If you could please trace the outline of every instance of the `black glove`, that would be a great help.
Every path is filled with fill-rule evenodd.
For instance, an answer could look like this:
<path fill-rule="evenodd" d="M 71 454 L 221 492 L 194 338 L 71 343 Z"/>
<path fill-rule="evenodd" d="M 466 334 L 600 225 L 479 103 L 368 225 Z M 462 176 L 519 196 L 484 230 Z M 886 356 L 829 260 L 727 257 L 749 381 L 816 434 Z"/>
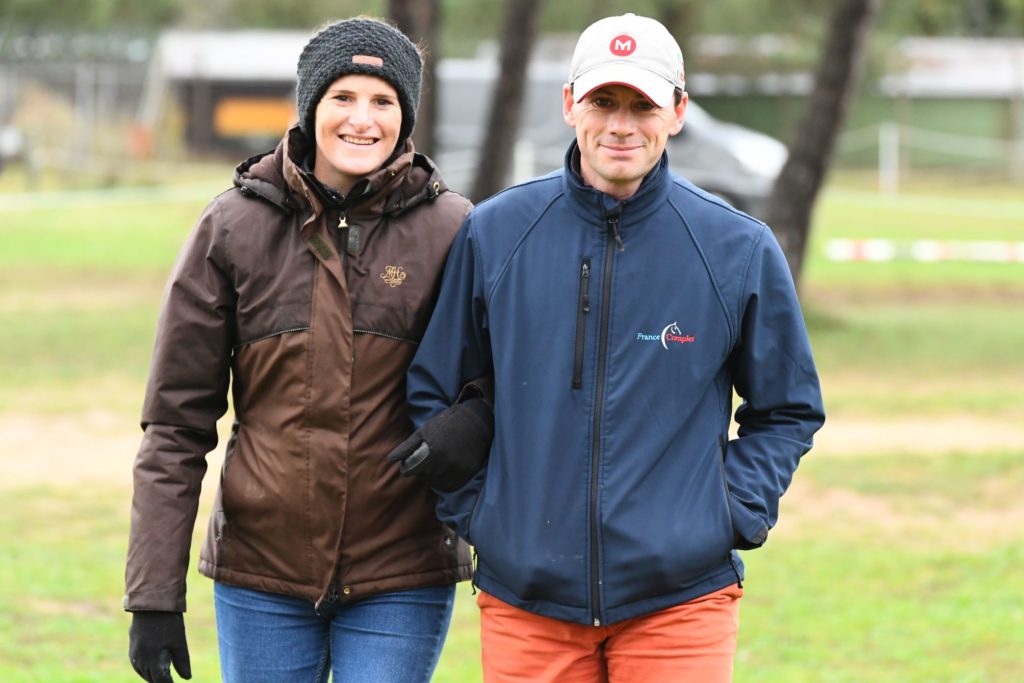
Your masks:
<path fill-rule="evenodd" d="M 428 421 L 392 451 L 387 458 L 390 463 L 401 462 L 400 469 L 403 475 L 420 477 L 434 489 L 444 492 L 456 491 L 472 478 L 486 463 L 494 433 L 494 420 L 491 408 L 483 398 L 470 398 L 452 406 Z"/>
<path fill-rule="evenodd" d="M 179 612 L 151 611 L 139 611 L 133 613 L 129 634 L 130 639 L 129 657 L 133 667 L 142 679 L 151 683 L 174 683 L 169 669 L 172 662 L 177 673 L 184 679 L 191 679 L 190 660 L 186 641 L 183 614 Z"/>

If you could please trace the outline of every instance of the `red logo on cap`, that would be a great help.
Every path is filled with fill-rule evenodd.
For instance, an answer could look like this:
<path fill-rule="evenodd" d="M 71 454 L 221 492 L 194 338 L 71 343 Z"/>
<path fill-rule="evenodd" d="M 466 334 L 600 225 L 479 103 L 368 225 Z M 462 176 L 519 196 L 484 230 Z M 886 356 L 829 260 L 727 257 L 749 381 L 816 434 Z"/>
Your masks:
<path fill-rule="evenodd" d="M 611 52 L 615 55 L 621 57 L 625 57 L 630 55 L 635 51 L 637 46 L 635 39 L 631 36 L 625 34 L 621 34 L 613 38 L 609 46 Z"/>

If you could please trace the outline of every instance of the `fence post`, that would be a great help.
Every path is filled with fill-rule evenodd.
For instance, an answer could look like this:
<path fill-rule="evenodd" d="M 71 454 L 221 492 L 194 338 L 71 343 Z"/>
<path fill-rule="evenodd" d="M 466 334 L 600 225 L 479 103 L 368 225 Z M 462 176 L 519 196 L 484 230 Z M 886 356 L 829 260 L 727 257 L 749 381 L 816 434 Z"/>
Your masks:
<path fill-rule="evenodd" d="M 878 173 L 879 179 L 879 191 L 885 193 L 895 193 L 899 192 L 900 172 L 900 127 L 898 123 L 884 122 L 879 125 L 878 157 L 879 165 Z"/>
<path fill-rule="evenodd" d="M 1014 82 L 1009 102 L 1010 133 L 1012 142 L 1009 152 L 1009 169 L 1010 177 L 1014 180 L 1024 179 L 1024 48 L 1016 47 L 1011 54 L 1011 63 Z"/>
<path fill-rule="evenodd" d="M 98 65 L 81 60 L 74 67 L 74 115 L 71 151 L 72 155 L 66 170 L 69 174 L 74 166 L 80 167 L 92 161 L 94 148 L 96 121 L 96 86 Z"/>
<path fill-rule="evenodd" d="M 533 144 L 528 140 L 524 138 L 520 138 L 515 142 L 513 161 L 513 182 L 518 183 L 522 182 L 534 176 L 534 162 L 535 152 Z"/>

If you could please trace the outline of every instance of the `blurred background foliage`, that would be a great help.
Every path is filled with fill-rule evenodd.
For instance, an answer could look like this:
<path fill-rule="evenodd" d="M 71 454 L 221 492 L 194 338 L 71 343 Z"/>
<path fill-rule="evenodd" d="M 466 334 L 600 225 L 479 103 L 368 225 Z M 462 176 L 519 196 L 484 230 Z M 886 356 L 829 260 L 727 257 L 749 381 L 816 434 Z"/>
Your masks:
<path fill-rule="evenodd" d="M 331 19 L 359 14 L 386 15 L 386 0 L 149 0 L 145 3 L 129 0 L 0 0 L 0 17 L 4 17 L 0 38 L 31 32 L 58 31 L 104 31 L 115 29 L 144 33 L 171 27 L 196 28 L 311 28 Z M 547 3 L 541 20 L 542 33 L 574 32 L 601 16 L 627 11 L 661 18 L 679 37 L 697 33 L 743 35 L 770 33 L 802 37 L 815 42 L 823 29 L 821 19 L 833 3 L 828 0 L 633 0 L 627 3 L 614 0 L 582 0 Z M 1024 34 L 1024 0 L 916 0 L 886 3 L 876 30 L 883 34 L 994 37 Z M 474 51 L 476 41 L 498 36 L 503 0 L 443 0 L 441 56 L 464 56 Z"/>

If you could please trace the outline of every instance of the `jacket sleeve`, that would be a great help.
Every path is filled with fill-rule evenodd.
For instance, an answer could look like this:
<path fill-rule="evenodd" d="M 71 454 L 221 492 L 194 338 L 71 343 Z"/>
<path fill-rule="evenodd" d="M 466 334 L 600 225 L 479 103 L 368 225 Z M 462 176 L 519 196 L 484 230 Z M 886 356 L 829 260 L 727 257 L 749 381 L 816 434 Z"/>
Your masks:
<path fill-rule="evenodd" d="M 217 445 L 216 421 L 226 412 L 233 333 L 234 289 L 224 265 L 217 201 L 208 207 L 182 249 L 164 294 L 142 414 L 143 437 L 133 468 L 134 488 L 126 569 L 126 591 L 123 607 L 130 611 L 151 610 L 184 611 L 189 552 L 207 453 Z"/>
<path fill-rule="evenodd" d="M 801 457 L 811 448 L 813 435 L 824 423 L 824 413 L 819 383 L 796 291 L 783 252 L 768 229 L 764 227 L 750 259 L 740 302 L 738 344 L 731 356 L 733 384 L 743 402 L 735 412 L 739 435 L 727 444 L 725 465 L 738 548 L 749 549 L 763 545 L 778 516 L 779 500 L 788 487 Z"/>
<path fill-rule="evenodd" d="M 452 245 L 441 284 L 438 301 L 408 373 L 408 396 L 411 418 L 417 428 L 455 402 L 464 386 L 472 380 L 493 374 L 493 368 L 487 318 L 484 281 L 474 240 L 471 215 L 465 222 Z M 459 490 L 448 493 L 438 492 L 437 515 L 441 521 L 456 529 L 463 538 L 468 538 L 469 515 L 486 475 L 486 467 Z"/>

